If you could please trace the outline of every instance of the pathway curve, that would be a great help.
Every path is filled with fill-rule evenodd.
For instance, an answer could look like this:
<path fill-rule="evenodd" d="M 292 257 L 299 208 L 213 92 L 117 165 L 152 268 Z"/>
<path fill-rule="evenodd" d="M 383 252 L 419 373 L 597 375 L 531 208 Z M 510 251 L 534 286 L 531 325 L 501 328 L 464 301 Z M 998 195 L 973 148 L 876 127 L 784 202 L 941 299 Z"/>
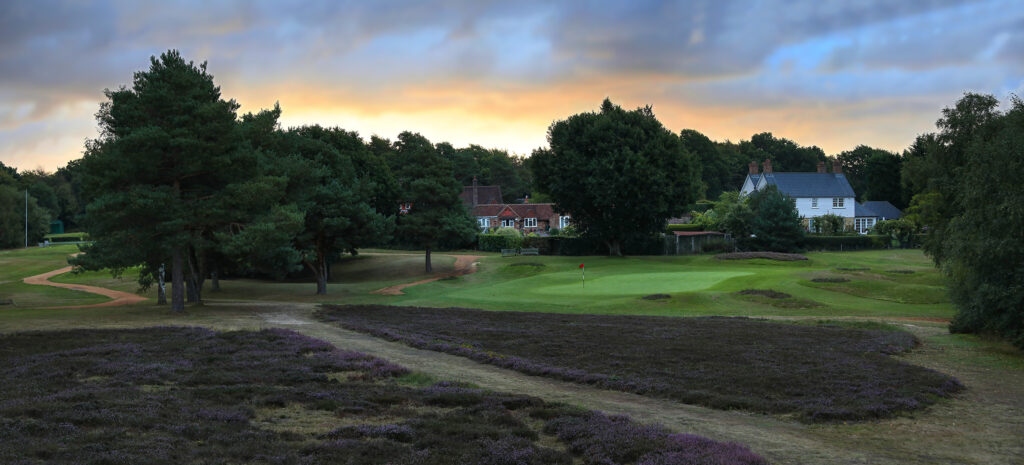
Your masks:
<path fill-rule="evenodd" d="M 403 295 L 402 290 L 406 288 L 439 280 L 447 277 L 464 275 L 472 273 L 476 271 L 477 260 L 483 257 L 478 255 L 453 255 L 456 259 L 454 266 L 454 271 L 451 273 L 444 273 L 430 278 L 424 279 L 409 283 L 398 284 L 380 289 L 371 292 L 372 294 L 387 295 Z"/>
<path fill-rule="evenodd" d="M 56 283 L 49 280 L 51 277 L 72 271 L 73 266 L 68 266 L 45 273 L 29 277 L 24 278 L 23 282 L 27 284 L 51 286 L 96 294 L 108 297 L 114 300 L 96 304 L 50 307 L 44 307 L 47 309 L 60 309 L 83 308 L 106 307 L 128 305 L 140 302 L 147 300 L 147 298 L 136 294 L 119 291 L 93 286 L 78 284 Z"/>

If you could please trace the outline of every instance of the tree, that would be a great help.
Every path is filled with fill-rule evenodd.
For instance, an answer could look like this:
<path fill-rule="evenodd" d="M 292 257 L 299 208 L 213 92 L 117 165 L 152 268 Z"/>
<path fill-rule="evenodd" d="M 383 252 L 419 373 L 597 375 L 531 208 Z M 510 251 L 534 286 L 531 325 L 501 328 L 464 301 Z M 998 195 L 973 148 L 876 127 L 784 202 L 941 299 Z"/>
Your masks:
<path fill-rule="evenodd" d="M 0 249 L 8 248 L 23 247 L 25 240 L 25 212 L 26 204 L 25 191 L 19 190 L 13 186 L 2 182 L 3 173 L 0 173 L 0 212 L 4 212 L 0 217 Z M 28 199 L 28 207 L 29 223 L 28 231 L 30 244 L 40 241 L 47 232 L 51 216 L 49 211 L 39 206 L 37 200 L 30 195 Z"/>
<path fill-rule="evenodd" d="M 775 137 L 769 132 L 752 135 L 751 141 L 744 141 L 740 143 L 740 149 L 749 160 L 758 161 L 772 159 L 774 171 L 805 172 L 816 172 L 818 162 L 826 161 L 826 157 L 823 151 L 816 146 L 802 147 L 788 139 Z"/>
<path fill-rule="evenodd" d="M 535 150 L 530 160 L 536 188 L 550 195 L 559 210 L 572 216 L 574 226 L 583 234 L 606 244 L 610 255 L 622 255 L 622 243 L 630 238 L 655 234 L 663 230 L 667 218 L 681 214 L 685 207 L 696 200 L 699 187 L 699 170 L 697 161 L 683 146 L 678 136 L 667 130 L 656 118 L 650 106 L 627 112 L 606 98 L 599 112 L 577 114 L 553 123 L 548 130 L 549 149 Z"/>
<path fill-rule="evenodd" d="M 765 189 L 752 193 L 748 198 L 748 202 L 753 215 L 753 221 L 751 227 L 752 236 L 741 241 L 743 245 L 759 250 L 782 252 L 796 252 L 802 247 L 804 234 L 800 218 L 793 199 L 777 190 L 776 186 L 769 186 Z"/>
<path fill-rule="evenodd" d="M 288 183 L 286 201 L 294 205 L 294 211 L 305 213 L 303 227 L 293 240 L 302 262 L 314 275 L 317 285 L 316 294 L 326 294 L 330 263 L 342 253 L 351 252 L 370 243 L 379 243 L 390 234 L 394 219 L 378 211 L 375 205 L 382 194 L 381 186 L 389 181 L 379 183 L 366 171 L 361 171 L 360 166 L 369 171 L 384 169 L 381 175 L 386 177 L 387 171 L 383 163 L 375 161 L 372 154 L 356 133 L 336 128 L 327 129 L 317 126 L 308 126 L 290 130 L 284 134 L 279 152 L 284 155 L 275 160 L 273 169 L 285 177 Z M 395 209 L 393 205 L 379 205 L 380 208 Z M 281 210 L 280 214 L 289 216 L 289 211 Z"/>
<path fill-rule="evenodd" d="M 1020 206 L 1024 191 L 1018 175 L 1024 171 L 1024 101 L 1014 96 L 1010 111 L 1003 113 L 996 110 L 998 102 L 991 96 L 967 94 L 953 107 L 943 110 L 943 118 L 938 121 L 938 144 L 930 146 L 924 158 L 937 169 L 926 190 L 915 197 L 924 217 L 930 221 L 925 250 L 949 278 L 951 298 L 957 307 L 957 313 L 950 327 L 953 332 L 982 332 L 1002 335 L 1019 347 L 1024 348 L 1024 265 L 1024 210 Z"/>
<path fill-rule="evenodd" d="M 132 87 L 104 91 L 107 98 L 97 114 L 101 136 L 87 144 L 83 165 L 83 186 L 90 201 L 87 207 L 86 224 L 96 244 L 85 251 L 122 250 L 119 254 L 86 253 L 74 260 L 77 265 L 85 269 L 122 268 L 150 262 L 154 256 L 169 258 L 172 281 L 172 311 L 184 310 L 185 269 L 187 265 L 193 278 L 197 272 L 191 258 L 196 247 L 202 247 L 202 237 L 207 231 L 209 212 L 207 208 L 230 178 L 233 167 L 237 167 L 236 112 L 238 105 L 232 100 L 224 101 L 204 63 L 200 65 L 185 61 L 177 51 L 172 50 L 151 59 L 150 70 L 135 73 Z"/>
<path fill-rule="evenodd" d="M 875 201 L 888 201 L 898 208 L 906 208 L 902 195 L 901 176 L 902 160 L 900 156 L 894 153 L 882 150 L 878 150 L 867 159 L 864 169 L 865 187 L 861 195 L 864 200 Z"/>
<path fill-rule="evenodd" d="M 398 217 L 396 232 L 401 238 L 425 250 L 425 272 L 432 272 L 431 251 L 445 244 L 463 245 L 473 240 L 478 230 L 475 223 L 459 197 L 463 189 L 453 175 L 450 162 L 437 152 L 431 142 L 421 135 L 409 132 L 402 132 L 395 143 L 394 170 L 402 201 L 412 203 L 411 211 Z"/>
<path fill-rule="evenodd" d="M 843 217 L 830 213 L 818 216 L 811 219 L 813 225 L 812 229 L 819 234 L 828 236 L 837 235 L 841 235 L 845 229 L 845 221 Z"/>

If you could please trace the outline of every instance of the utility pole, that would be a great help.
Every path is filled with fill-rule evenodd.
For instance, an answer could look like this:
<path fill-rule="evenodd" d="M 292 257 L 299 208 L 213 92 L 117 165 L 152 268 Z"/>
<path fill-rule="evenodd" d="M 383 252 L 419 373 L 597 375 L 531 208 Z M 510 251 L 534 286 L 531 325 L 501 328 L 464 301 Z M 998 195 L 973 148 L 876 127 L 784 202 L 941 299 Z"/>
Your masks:
<path fill-rule="evenodd" d="M 25 193 L 25 248 L 28 249 L 28 221 L 29 223 L 28 216 L 28 192 L 26 188 Z"/>

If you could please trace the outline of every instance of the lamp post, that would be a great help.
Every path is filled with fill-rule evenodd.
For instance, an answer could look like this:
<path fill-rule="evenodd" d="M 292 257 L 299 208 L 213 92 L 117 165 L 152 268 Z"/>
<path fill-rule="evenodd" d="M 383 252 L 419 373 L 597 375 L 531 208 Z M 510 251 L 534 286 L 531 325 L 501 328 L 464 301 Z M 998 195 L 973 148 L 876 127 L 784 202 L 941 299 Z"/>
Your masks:
<path fill-rule="evenodd" d="M 28 192 L 26 188 L 25 193 L 25 247 L 27 250 L 28 246 Z"/>

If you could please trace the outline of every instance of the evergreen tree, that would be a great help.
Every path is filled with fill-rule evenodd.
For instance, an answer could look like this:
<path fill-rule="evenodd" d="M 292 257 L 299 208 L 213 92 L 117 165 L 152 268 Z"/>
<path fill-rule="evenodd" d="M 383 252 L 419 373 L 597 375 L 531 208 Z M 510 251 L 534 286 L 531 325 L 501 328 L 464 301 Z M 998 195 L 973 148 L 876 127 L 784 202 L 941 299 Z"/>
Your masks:
<path fill-rule="evenodd" d="M 82 167 L 85 197 L 91 199 L 86 212 L 87 227 L 96 243 L 74 262 L 85 269 L 122 268 L 149 262 L 154 255 L 169 258 L 172 281 L 172 310 L 184 310 L 186 265 L 195 277 L 194 250 L 202 247 L 210 216 L 209 207 L 231 176 L 233 166 L 237 166 L 236 112 L 238 105 L 232 100 L 224 101 L 204 63 L 199 65 L 186 61 L 174 50 L 152 58 L 149 70 L 135 73 L 132 87 L 104 92 L 107 98 L 97 115 L 102 136 L 88 144 Z M 118 248 L 122 253 L 109 253 Z M 92 250 L 108 253 L 88 253 Z"/>
<path fill-rule="evenodd" d="M 425 272 L 432 272 L 431 252 L 443 244 L 464 244 L 472 241 L 477 231 L 476 225 L 459 197 L 463 187 L 453 175 L 450 162 L 444 158 L 426 138 L 418 134 L 402 132 L 395 143 L 394 168 L 402 202 L 412 203 L 410 211 L 397 218 L 397 234 L 404 240 L 425 250 Z"/>

